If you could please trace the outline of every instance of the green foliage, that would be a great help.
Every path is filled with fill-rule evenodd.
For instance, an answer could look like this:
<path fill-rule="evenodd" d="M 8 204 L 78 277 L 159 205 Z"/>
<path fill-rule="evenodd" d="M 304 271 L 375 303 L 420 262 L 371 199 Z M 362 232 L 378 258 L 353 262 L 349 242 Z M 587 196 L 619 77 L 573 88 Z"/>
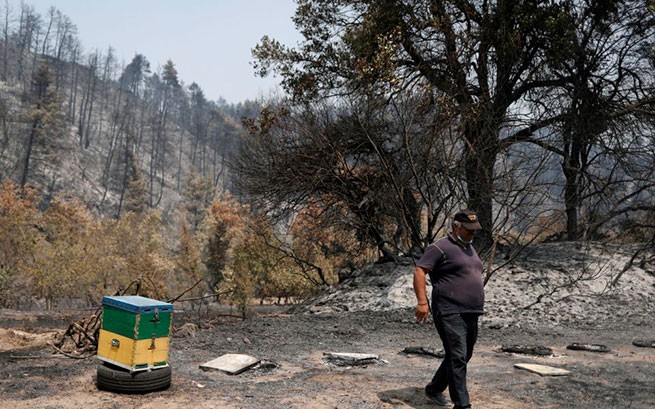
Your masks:
<path fill-rule="evenodd" d="M 10 183 L 5 183 L 0 190 L 0 226 L 5 234 L 0 237 L 0 290 L 3 294 L 2 305 L 18 307 L 32 299 L 43 299 L 49 309 L 58 301 L 68 299 L 86 300 L 97 304 L 103 295 L 119 293 L 138 294 L 158 299 L 166 299 L 171 289 L 174 265 L 159 233 L 162 225 L 158 212 L 139 213 L 127 213 L 122 219 L 95 221 L 86 209 L 74 200 L 66 197 L 54 197 L 45 211 L 38 211 L 36 192 L 27 188 L 21 189 Z"/>
<path fill-rule="evenodd" d="M 246 216 L 247 225 L 240 240 L 234 243 L 231 253 L 230 261 L 224 271 L 224 279 L 220 287 L 230 292 L 230 301 L 239 307 L 244 317 L 250 313 L 248 307 L 254 300 L 258 300 L 262 303 L 267 300 L 286 300 L 301 299 L 311 294 L 316 289 L 315 282 L 309 279 L 302 269 L 288 253 L 278 247 L 279 243 L 273 232 L 273 226 L 265 219 L 250 214 Z"/>
<path fill-rule="evenodd" d="M 121 74 L 120 83 L 125 90 L 129 91 L 138 96 L 140 88 L 145 78 L 146 74 L 150 73 L 150 63 L 144 55 L 140 54 L 136 54 L 130 63 L 126 66 L 122 75 Z"/>
<path fill-rule="evenodd" d="M 10 182 L 5 182 L 0 188 L 0 232 L 0 270 L 3 276 L 3 296 L 0 300 L 0 305 L 7 307 L 17 308 L 29 298 L 30 277 L 25 274 L 25 268 L 32 264 L 32 255 L 37 250 L 40 233 L 36 226 L 39 220 L 40 215 L 37 209 L 37 192 L 27 187 L 22 189 Z"/>
<path fill-rule="evenodd" d="M 90 273 L 85 250 L 87 243 L 87 236 L 92 221 L 87 211 L 73 200 L 68 200 L 61 198 L 55 198 L 46 211 L 42 215 L 40 222 L 41 231 L 35 252 L 33 261 L 25 271 L 31 276 L 31 288 L 37 297 L 45 299 L 47 307 L 51 308 L 55 300 L 78 298 L 84 294 L 79 294 L 80 289 L 88 288 L 95 277 Z"/>
<path fill-rule="evenodd" d="M 98 304 L 103 295 L 114 294 L 140 295 L 163 300 L 171 298 L 189 289 L 200 280 L 206 280 L 211 290 L 229 293 L 229 301 L 239 306 L 245 315 L 252 301 L 275 299 L 296 300 L 308 296 L 321 284 L 336 283 L 338 269 L 348 262 L 363 259 L 365 252 L 354 257 L 357 241 L 350 235 L 320 224 L 309 211 L 299 216 L 292 229 L 293 239 L 285 244 L 275 234 L 275 225 L 263 217 L 256 217 L 229 195 L 213 202 L 197 235 L 185 226 L 181 228 L 178 247 L 173 251 L 167 248 L 161 233 L 164 226 L 157 211 L 127 212 L 118 220 L 95 220 L 84 206 L 71 197 L 55 196 L 44 211 L 38 209 L 37 191 L 5 183 L 0 190 L 0 227 L 5 233 L 0 238 L 0 291 L 2 306 L 18 308 L 35 301 L 43 301 L 48 309 L 65 300 Z M 199 298 L 207 289 L 201 284 L 185 295 Z"/>
<path fill-rule="evenodd" d="M 164 246 L 163 239 L 159 232 L 161 228 L 161 220 L 159 212 L 151 211 L 144 214 L 129 213 L 114 223 L 109 225 L 108 233 L 112 240 L 113 254 L 118 256 L 121 262 L 114 271 L 114 276 L 119 278 L 116 284 L 119 288 L 127 289 L 134 282 L 136 289 L 133 293 L 157 299 L 166 299 L 170 296 L 167 284 L 172 277 L 174 264 L 170 259 Z"/>
<path fill-rule="evenodd" d="M 0 299 L 4 301 L 0 305 L 4 307 L 7 307 L 11 305 L 9 300 L 13 299 L 12 298 L 12 277 L 11 272 L 7 271 L 5 268 L 0 266 Z"/>
<path fill-rule="evenodd" d="M 248 229 L 243 240 L 234 249 L 234 255 L 230 267 L 229 283 L 234 289 L 233 300 L 240 305 L 255 298 L 262 300 L 273 298 L 302 298 L 308 295 L 314 287 L 312 282 L 303 275 L 301 269 L 286 253 L 276 246 L 277 240 L 274 235 L 272 225 L 263 218 L 255 218 L 251 216 Z"/>
<path fill-rule="evenodd" d="M 416 244 L 432 239 L 434 198 L 441 196 L 440 185 L 433 182 L 434 190 L 419 185 L 424 179 L 448 179 L 448 187 L 463 185 L 465 195 L 457 197 L 460 206 L 466 205 L 479 213 L 483 228 L 476 239 L 481 250 L 491 249 L 503 200 L 509 213 L 514 213 L 513 204 L 543 192 L 527 192 L 526 186 L 514 186 L 506 199 L 493 182 L 498 179 L 499 161 L 508 159 L 510 149 L 525 149 L 518 144 L 527 144 L 544 159 L 553 153 L 560 156 L 566 194 L 555 207 L 566 207 L 568 237 L 577 238 L 577 215 L 605 200 L 606 189 L 596 186 L 588 164 L 605 152 L 618 163 L 625 162 L 624 148 L 607 147 L 601 137 L 606 135 L 632 146 L 635 134 L 652 135 L 652 116 L 645 118 L 653 107 L 652 42 L 654 31 L 652 1 L 612 0 L 592 1 L 420 1 L 299 0 L 294 22 L 305 38 L 292 48 L 265 36 L 253 51 L 259 75 L 277 73 L 296 107 L 314 107 L 327 100 L 339 107 L 353 100 L 370 105 L 372 100 L 382 101 L 373 113 L 381 115 L 397 108 L 405 128 L 380 127 L 380 121 L 363 124 L 361 132 L 377 142 L 379 163 L 371 164 L 373 176 L 396 177 L 392 155 L 379 154 L 401 138 L 409 143 L 420 134 L 409 131 L 417 124 L 411 111 L 398 102 L 409 96 L 425 98 L 424 110 L 433 112 L 433 127 L 447 129 L 446 150 L 461 150 L 462 155 L 440 163 L 459 162 L 461 172 L 452 178 L 432 172 L 406 179 L 398 178 L 394 194 L 387 198 L 406 205 L 403 229 L 414 229 L 411 239 Z M 321 166 L 312 185 L 268 187 L 262 183 L 247 190 L 265 201 L 285 190 L 289 198 L 314 197 L 333 168 Z M 263 155 L 261 168 L 269 165 L 269 173 L 279 179 L 299 174 L 320 160 L 309 150 L 298 152 L 298 157 L 306 156 L 310 165 L 289 166 L 288 156 Z M 301 127 L 278 127 L 279 143 L 287 150 L 295 149 L 316 134 L 313 119 L 306 119 Z M 360 218 L 370 221 L 368 233 L 373 240 L 384 238 L 375 218 L 382 212 L 378 208 Z M 272 153 L 269 129 L 244 149 Z M 408 222 L 424 209 L 429 212 L 427 237 Z M 332 184 L 330 194 L 359 197 L 360 187 Z M 334 144 L 329 152 L 321 151 L 321 156 L 337 162 L 330 154 L 343 154 L 345 142 L 320 135 Z M 416 173 L 413 158 L 434 154 L 429 148 L 403 159 Z M 359 158 L 350 151 L 343 156 L 349 165 Z M 429 137 L 446 139 L 446 133 L 435 132 Z M 644 174 L 639 184 L 649 189 L 647 178 Z M 533 207 L 526 211 L 534 216 L 540 211 Z M 357 111 L 357 120 L 368 117 Z M 362 203 L 378 205 L 375 200 Z M 293 141 L 285 146 L 285 137 Z"/>
<path fill-rule="evenodd" d="M 358 238 L 358 231 L 343 225 L 340 221 L 334 219 L 347 218 L 347 210 L 342 206 L 335 204 L 325 208 L 315 203 L 307 206 L 298 213 L 290 227 L 290 231 L 294 253 L 298 258 L 320 268 L 320 270 L 312 271 L 305 271 L 304 276 L 310 281 L 315 283 L 332 285 L 338 282 L 338 272 L 343 268 L 359 266 L 377 260 L 376 247 L 368 245 Z M 321 273 L 323 277 L 316 276 L 317 271 Z"/>
<path fill-rule="evenodd" d="M 61 137 L 66 126 L 63 114 L 59 108 L 60 102 L 59 96 L 53 86 L 53 78 L 48 65 L 44 63 L 39 65 L 33 79 L 33 89 L 32 96 L 34 100 L 32 108 L 28 113 L 32 126 L 42 143 L 52 142 Z"/>
<path fill-rule="evenodd" d="M 125 189 L 124 208 L 127 212 L 141 213 L 145 211 L 148 206 L 147 202 L 148 192 L 146 184 L 141 171 L 135 158 L 133 153 L 130 150 L 127 155 L 127 165 L 129 170 L 126 176 L 128 180 L 127 185 Z"/>
<path fill-rule="evenodd" d="M 215 200 L 212 204 L 203 223 L 201 235 L 204 245 L 203 261 L 207 270 L 207 281 L 211 289 L 215 291 L 223 280 L 225 270 L 231 260 L 232 254 L 232 249 L 237 242 L 242 239 L 243 231 L 243 219 L 246 209 L 229 195 L 221 199 Z"/>
<path fill-rule="evenodd" d="M 236 203 L 231 197 L 227 196 L 222 199 L 214 201 L 203 224 L 202 234 L 205 247 L 203 260 L 207 270 L 209 282 L 213 289 L 229 294 L 230 302 L 238 305 L 244 315 L 248 314 L 248 307 L 256 298 L 263 302 L 267 299 L 301 299 L 309 295 L 320 285 L 326 283 L 326 278 L 320 279 L 315 275 L 317 270 L 305 268 L 314 260 L 301 260 L 294 255 L 295 247 L 290 248 L 279 240 L 274 233 L 274 224 L 265 218 L 253 214 L 245 207 Z M 328 255 L 317 261 L 330 273 L 329 281 L 334 284 L 337 280 L 336 273 L 336 264 L 344 260 Z M 312 233 L 319 231 L 321 227 L 315 226 L 314 230 L 308 231 L 306 235 L 298 237 L 298 243 L 302 243 L 309 239 Z M 305 257 L 304 249 L 298 248 L 299 257 Z"/>
<path fill-rule="evenodd" d="M 185 201 L 184 205 L 186 210 L 187 220 L 192 231 L 196 231 L 205 217 L 206 211 L 213 199 L 215 192 L 211 180 L 198 174 L 192 170 L 188 175 L 184 186 L 183 195 Z"/>
<path fill-rule="evenodd" d="M 319 105 L 305 109 L 265 109 L 258 121 L 247 122 L 250 132 L 238 157 L 231 164 L 238 177 L 236 185 L 253 198 L 258 207 L 279 218 L 291 217 L 314 206 L 323 210 L 318 224 L 353 234 L 363 247 L 373 246 L 379 249 L 382 257 L 389 258 L 398 252 L 420 247 L 426 234 L 421 227 L 421 204 L 429 213 L 427 233 L 432 238 L 436 218 L 444 204 L 464 196 L 455 180 L 462 177 L 460 149 L 450 135 L 448 115 L 430 106 L 430 96 L 408 92 L 402 94 L 389 106 L 381 105 L 378 100 L 361 98 L 337 107 Z"/>
<path fill-rule="evenodd" d="M 193 234 L 189 230 L 185 222 L 182 227 L 176 262 L 175 273 L 176 293 L 180 294 L 204 279 L 205 273 L 205 268 L 202 262 L 200 246 Z M 205 289 L 205 285 L 197 285 L 190 292 L 186 293 L 186 297 L 198 297 L 202 296 Z M 198 303 L 191 303 L 192 307 Z"/>
<path fill-rule="evenodd" d="M 25 152 L 22 165 L 22 173 L 20 181 L 20 186 L 24 186 L 28 183 L 29 174 L 33 167 L 34 159 L 38 158 L 42 162 L 54 165 L 59 163 L 61 152 L 60 146 L 62 137 L 66 127 L 63 113 L 60 109 L 60 101 L 56 91 L 53 86 L 53 78 L 46 63 L 41 63 L 34 74 L 31 94 L 32 104 L 29 110 L 25 112 L 26 119 L 30 124 L 30 129 L 25 141 Z"/>
<path fill-rule="evenodd" d="M 179 87 L 178 73 L 173 62 L 169 58 L 163 67 L 163 72 L 162 77 L 165 82 L 168 86 L 175 87 Z"/>

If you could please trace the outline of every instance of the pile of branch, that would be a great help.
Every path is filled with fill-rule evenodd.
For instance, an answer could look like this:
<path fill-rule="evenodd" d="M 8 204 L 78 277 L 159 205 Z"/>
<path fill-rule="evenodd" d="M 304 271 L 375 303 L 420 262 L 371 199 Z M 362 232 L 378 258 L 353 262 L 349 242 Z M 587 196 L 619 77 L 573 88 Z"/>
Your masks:
<path fill-rule="evenodd" d="M 66 331 L 61 337 L 59 341 L 52 343 L 47 344 L 57 352 L 71 358 L 84 359 L 95 355 L 97 351 L 99 333 L 101 326 L 101 319 L 102 313 L 99 309 L 95 314 L 80 319 L 71 323 Z"/>
<path fill-rule="evenodd" d="M 57 352 L 71 358 L 80 359 L 84 359 L 96 355 L 98 347 L 99 334 L 102 324 L 102 306 L 96 310 L 95 314 L 80 319 L 71 323 L 58 342 L 47 344 Z M 138 294 L 141 286 L 142 277 L 139 277 L 131 282 L 125 290 L 120 290 L 114 293 L 114 295 L 123 295 L 129 291 L 132 286 L 136 286 L 136 294 Z"/>
<path fill-rule="evenodd" d="M 92 316 L 85 317 L 71 323 L 66 331 L 57 342 L 48 342 L 48 345 L 57 352 L 71 358 L 80 359 L 88 358 L 97 354 L 99 335 L 102 324 L 102 306 Z M 192 286 L 176 297 L 167 302 L 172 303 L 178 301 L 192 301 L 209 297 L 216 297 L 227 293 L 217 292 L 208 296 L 184 299 L 180 298 L 190 291 L 203 281 L 199 280 Z M 125 290 L 116 292 L 115 295 L 123 295 L 134 285 L 136 285 L 136 294 L 139 294 L 141 283 L 141 279 L 136 279 Z"/>

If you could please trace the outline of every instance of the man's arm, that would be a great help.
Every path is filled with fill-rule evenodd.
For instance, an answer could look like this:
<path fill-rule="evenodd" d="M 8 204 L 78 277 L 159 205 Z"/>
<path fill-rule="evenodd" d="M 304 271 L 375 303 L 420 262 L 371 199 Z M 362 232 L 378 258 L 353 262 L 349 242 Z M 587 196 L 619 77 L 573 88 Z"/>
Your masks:
<path fill-rule="evenodd" d="M 414 271 L 413 286 L 415 294 L 417 299 L 416 318 L 419 323 L 423 323 L 426 322 L 429 315 L 429 306 L 426 291 L 426 279 L 427 271 L 423 268 L 417 266 Z"/>

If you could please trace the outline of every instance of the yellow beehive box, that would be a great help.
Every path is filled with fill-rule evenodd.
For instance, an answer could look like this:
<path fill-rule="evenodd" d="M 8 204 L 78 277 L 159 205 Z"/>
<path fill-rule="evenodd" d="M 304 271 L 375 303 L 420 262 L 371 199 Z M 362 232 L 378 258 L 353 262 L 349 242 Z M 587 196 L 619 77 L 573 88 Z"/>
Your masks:
<path fill-rule="evenodd" d="M 145 370 L 159 368 L 168 366 L 169 337 L 164 337 L 136 340 L 114 333 L 101 329 L 98 344 L 98 358 L 103 361 L 133 371 Z"/>

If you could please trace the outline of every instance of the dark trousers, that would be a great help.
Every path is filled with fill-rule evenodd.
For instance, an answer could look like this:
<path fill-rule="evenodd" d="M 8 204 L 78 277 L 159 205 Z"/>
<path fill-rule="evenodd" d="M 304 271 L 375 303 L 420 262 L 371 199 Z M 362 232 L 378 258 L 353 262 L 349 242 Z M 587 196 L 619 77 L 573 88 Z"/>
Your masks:
<path fill-rule="evenodd" d="M 432 393 L 443 392 L 448 386 L 450 398 L 458 409 L 470 407 L 470 403 L 466 379 L 468 362 L 471 358 L 478 333 L 478 314 L 456 314 L 442 315 L 436 314 L 434 319 L 437 330 L 442 341 L 445 353 L 445 357 L 435 374 L 431 382 L 426 386 L 426 390 Z"/>

